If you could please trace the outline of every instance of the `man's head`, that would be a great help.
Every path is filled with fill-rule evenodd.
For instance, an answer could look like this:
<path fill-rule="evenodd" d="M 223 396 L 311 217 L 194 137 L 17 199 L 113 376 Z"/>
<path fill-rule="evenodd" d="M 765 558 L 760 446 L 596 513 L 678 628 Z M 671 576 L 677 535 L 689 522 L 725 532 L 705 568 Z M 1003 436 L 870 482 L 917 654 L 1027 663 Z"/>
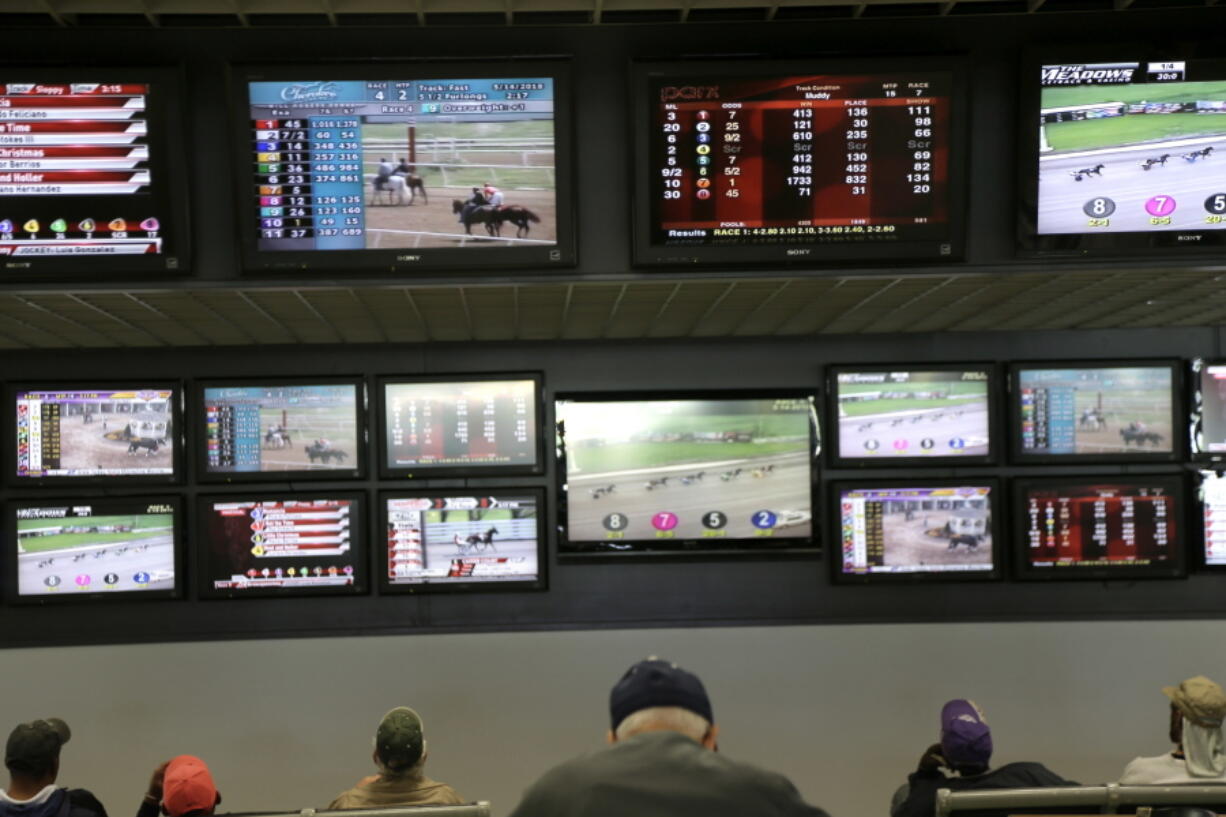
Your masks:
<path fill-rule="evenodd" d="M 174 758 L 167 764 L 164 775 L 162 800 L 163 810 L 170 817 L 185 817 L 189 815 L 210 815 L 221 801 L 221 797 L 216 788 L 208 768 L 200 758 L 188 755 L 181 755 Z"/>
<path fill-rule="evenodd" d="M 403 774 L 412 770 L 425 760 L 426 752 L 426 744 L 422 720 L 413 709 L 406 707 L 397 707 L 388 712 L 379 723 L 374 740 L 374 760 L 381 770 L 392 775 Z"/>
<path fill-rule="evenodd" d="M 718 728 L 713 723 L 712 707 L 702 682 L 694 675 L 672 663 L 652 656 L 631 666 L 613 688 L 610 695 L 611 729 L 608 740 L 613 743 L 647 731 L 674 731 L 685 735 L 711 749 L 716 747 Z"/>
<path fill-rule="evenodd" d="M 13 776 L 23 776 L 30 779 L 54 781 L 58 773 L 61 746 L 69 741 L 71 733 L 66 723 L 56 717 L 18 725 L 11 733 L 6 744 L 5 765 Z"/>
<path fill-rule="evenodd" d="M 971 773 L 987 769 L 993 748 L 990 730 L 979 707 L 972 700 L 954 699 L 945 704 L 941 712 L 941 733 L 940 742 L 943 756 L 950 768 Z"/>
<path fill-rule="evenodd" d="M 1183 719 L 1206 729 L 1220 729 L 1226 716 L 1226 694 L 1218 684 L 1204 676 L 1196 676 L 1182 682 L 1176 686 L 1165 687 L 1161 690 L 1170 700 L 1172 709 L 1171 730 L 1171 740 L 1175 743 L 1181 742 Z"/>

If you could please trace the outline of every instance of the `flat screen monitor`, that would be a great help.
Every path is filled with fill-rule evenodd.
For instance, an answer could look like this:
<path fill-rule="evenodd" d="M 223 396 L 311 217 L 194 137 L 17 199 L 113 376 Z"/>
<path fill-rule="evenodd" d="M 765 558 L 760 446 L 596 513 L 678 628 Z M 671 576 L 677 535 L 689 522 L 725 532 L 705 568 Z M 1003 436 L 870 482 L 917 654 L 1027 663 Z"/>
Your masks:
<path fill-rule="evenodd" d="M 459 490 L 382 495 L 381 505 L 386 536 L 380 586 L 382 592 L 410 592 L 458 590 L 540 589 L 544 587 L 544 493 L 542 489 L 502 488 L 476 492 Z"/>
<path fill-rule="evenodd" d="M 199 592 L 202 597 L 244 597 L 266 595 L 361 594 L 367 590 L 367 554 L 364 527 L 364 495 L 356 493 L 331 493 L 270 496 L 216 495 L 199 497 L 198 524 L 200 535 L 197 543 Z"/>
<path fill-rule="evenodd" d="M 1019 364 L 1013 366 L 1010 401 L 1014 455 L 1019 462 L 1042 462 L 1175 461 L 1183 449 L 1181 442 L 1184 429 L 1179 413 L 1182 377 L 1179 361 L 1104 361 Z"/>
<path fill-rule="evenodd" d="M 388 477 L 541 473 L 542 462 L 540 429 L 542 425 L 541 378 L 540 374 L 502 374 L 498 375 L 444 376 L 413 378 L 386 378 L 379 380 L 380 408 L 380 446 L 383 476 Z"/>
<path fill-rule="evenodd" d="M 574 264 L 568 71 L 565 61 L 330 64 L 236 67 L 233 74 L 239 204 L 244 267 L 253 272 L 343 271 L 348 274 L 401 275 L 422 270 L 477 272 L 503 268 L 560 269 Z"/>
<path fill-rule="evenodd" d="M 1201 566 L 1209 568 L 1226 568 L 1226 476 L 1219 472 L 1204 470 L 1199 473 L 1199 497 L 1203 514 L 1203 546 L 1200 562 Z"/>
<path fill-rule="evenodd" d="M 556 403 L 559 467 L 565 478 L 563 493 L 563 536 L 558 548 L 563 555 L 756 553 L 813 550 L 815 541 L 812 494 L 812 467 L 819 445 L 813 394 L 794 390 L 748 392 L 559 395 Z"/>
<path fill-rule="evenodd" d="M 63 481 L 108 483 L 122 481 L 173 482 L 178 474 L 181 388 L 176 384 L 152 383 L 112 386 L 18 387 L 13 390 L 15 417 L 15 476 L 20 483 Z"/>
<path fill-rule="evenodd" d="M 634 263 L 658 266 L 854 263 L 903 260 L 941 262 L 961 258 L 964 244 L 965 80 L 959 64 L 946 59 L 777 62 L 728 60 L 638 64 L 633 68 L 637 181 L 634 233 Z"/>
<path fill-rule="evenodd" d="M 1114 475 L 1015 479 L 1016 499 L 1016 551 L 1019 579 L 1043 579 L 1173 577 L 1185 574 L 1185 533 L 1183 477 L 1176 475 Z"/>
<path fill-rule="evenodd" d="M 953 480 L 868 481 L 835 483 L 832 490 L 840 558 L 831 559 L 836 583 L 900 580 L 966 580 L 999 578 L 1003 574 L 998 520 L 1002 509 L 998 482 L 990 477 Z"/>
<path fill-rule="evenodd" d="M 1116 51 L 1104 56 L 1101 50 L 1088 47 L 1029 63 L 1026 76 L 1021 189 L 1025 200 L 1019 229 L 1023 248 L 1035 251 L 1080 255 L 1143 252 L 1148 249 L 1180 253 L 1209 250 L 1219 252 L 1226 241 L 1226 185 L 1216 167 L 1226 146 L 1226 58 L 1198 58 L 1192 53 L 1174 54 L 1155 60 L 1142 51 Z"/>
<path fill-rule="evenodd" d="M 207 381 L 200 384 L 198 396 L 200 435 L 204 448 L 198 452 L 203 478 L 227 480 L 282 478 L 308 478 L 331 479 L 362 476 L 365 457 L 365 386 L 359 378 L 324 380 Z"/>
<path fill-rule="evenodd" d="M 65 599 L 114 597 L 169 598 L 181 595 L 180 539 L 181 505 L 177 497 L 81 497 L 68 499 L 16 501 L 10 504 L 13 543 L 10 597 L 14 602 L 38 602 Z"/>
<path fill-rule="evenodd" d="M 0 71 L 0 256 L 3 278 L 54 278 L 127 274 L 177 274 L 188 270 L 190 256 L 181 100 L 183 96 L 180 72 L 171 68 L 23 68 L 8 66 Z"/>
<path fill-rule="evenodd" d="M 953 464 L 976 464 L 993 462 L 996 452 L 994 448 L 996 368 L 991 364 L 919 364 L 879 366 L 834 366 L 829 370 L 830 420 L 828 427 L 832 430 L 831 460 L 834 467 L 844 467 L 939 462 Z"/>
<path fill-rule="evenodd" d="M 1226 459 L 1226 360 L 1194 359 L 1191 365 L 1192 389 L 1192 410 L 1190 439 L 1192 456 L 1196 460 L 1217 462 Z"/>

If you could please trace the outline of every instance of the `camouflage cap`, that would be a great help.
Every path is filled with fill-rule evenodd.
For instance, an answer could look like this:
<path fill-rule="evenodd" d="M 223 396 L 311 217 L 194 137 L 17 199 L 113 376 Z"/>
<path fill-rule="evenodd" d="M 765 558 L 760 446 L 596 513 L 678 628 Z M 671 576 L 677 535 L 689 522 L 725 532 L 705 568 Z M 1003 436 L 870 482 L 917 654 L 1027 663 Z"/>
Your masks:
<path fill-rule="evenodd" d="M 422 719 L 413 709 L 406 707 L 397 707 L 388 712 L 379 723 L 375 738 L 375 751 L 380 762 L 390 771 L 396 772 L 406 770 L 415 765 L 422 757 L 425 746 Z"/>

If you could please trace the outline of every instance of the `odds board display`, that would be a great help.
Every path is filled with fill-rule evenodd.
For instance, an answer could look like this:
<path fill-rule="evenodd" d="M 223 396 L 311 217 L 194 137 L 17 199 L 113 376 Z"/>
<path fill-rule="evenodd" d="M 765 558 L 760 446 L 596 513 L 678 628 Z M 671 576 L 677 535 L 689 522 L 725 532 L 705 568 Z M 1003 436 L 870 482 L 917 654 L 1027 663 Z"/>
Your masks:
<path fill-rule="evenodd" d="M 636 260 L 645 264 L 855 260 L 898 258 L 945 260 L 961 255 L 960 141 L 957 135 L 959 84 L 955 71 L 922 65 L 819 72 L 810 64 L 727 65 L 643 67 L 637 83 L 645 97 L 640 104 L 640 164 L 647 171 L 640 188 L 640 220 L 636 227 Z"/>

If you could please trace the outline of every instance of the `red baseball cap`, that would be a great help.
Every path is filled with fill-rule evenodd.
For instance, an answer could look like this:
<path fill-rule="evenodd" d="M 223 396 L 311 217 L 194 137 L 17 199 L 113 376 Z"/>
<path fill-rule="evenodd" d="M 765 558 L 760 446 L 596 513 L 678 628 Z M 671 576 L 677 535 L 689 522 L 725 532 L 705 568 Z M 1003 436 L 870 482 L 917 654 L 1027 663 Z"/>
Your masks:
<path fill-rule="evenodd" d="M 163 805 L 169 817 L 178 817 L 193 812 L 208 812 L 220 802 L 220 798 L 210 773 L 204 762 L 196 756 L 181 755 L 172 759 L 166 768 L 163 783 Z"/>

